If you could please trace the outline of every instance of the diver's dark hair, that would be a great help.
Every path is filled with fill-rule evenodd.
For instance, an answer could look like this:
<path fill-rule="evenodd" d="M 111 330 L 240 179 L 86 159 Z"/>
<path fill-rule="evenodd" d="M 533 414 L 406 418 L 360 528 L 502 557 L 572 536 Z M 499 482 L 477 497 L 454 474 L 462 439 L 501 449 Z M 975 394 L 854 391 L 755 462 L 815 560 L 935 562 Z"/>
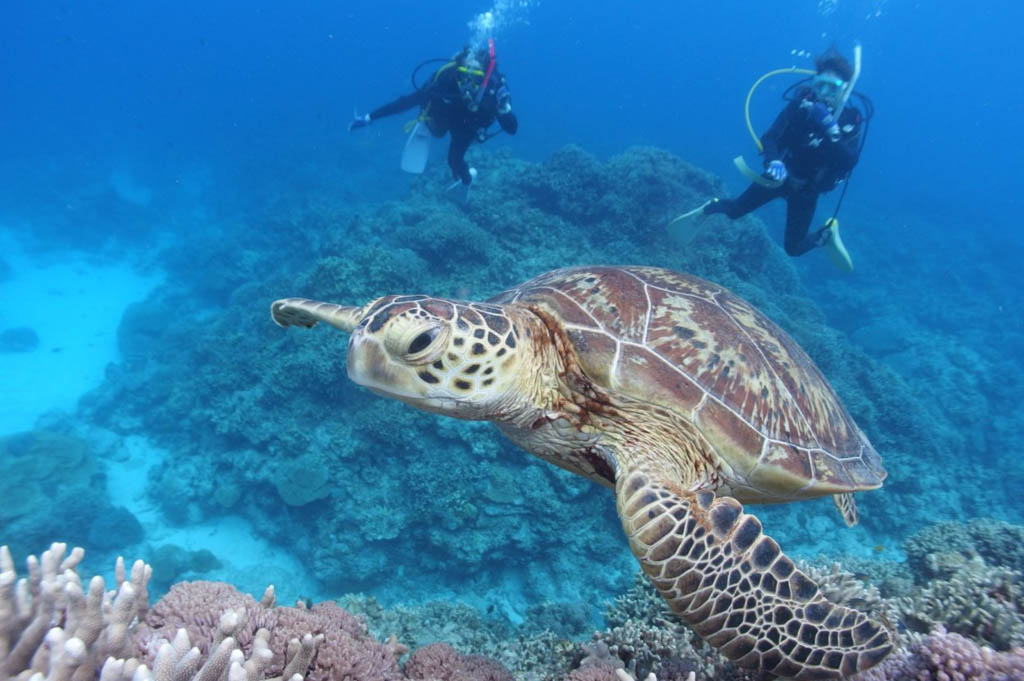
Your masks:
<path fill-rule="evenodd" d="M 474 50 L 471 46 L 467 44 L 453 58 L 457 65 L 464 66 L 469 59 L 471 55 L 475 58 L 478 63 L 486 67 L 490 60 L 489 50 L 484 47 L 479 47 Z"/>
<path fill-rule="evenodd" d="M 833 46 L 815 59 L 815 67 L 818 74 L 828 71 L 832 71 L 845 81 L 849 81 L 853 76 L 854 71 L 853 67 L 847 59 Z"/>

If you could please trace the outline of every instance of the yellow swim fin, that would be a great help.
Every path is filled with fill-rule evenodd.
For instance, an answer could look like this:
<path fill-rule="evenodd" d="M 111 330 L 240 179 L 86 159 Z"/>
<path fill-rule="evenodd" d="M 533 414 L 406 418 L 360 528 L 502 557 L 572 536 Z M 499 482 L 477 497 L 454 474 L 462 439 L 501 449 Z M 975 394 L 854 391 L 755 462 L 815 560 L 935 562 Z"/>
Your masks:
<path fill-rule="evenodd" d="M 853 272 L 853 264 L 850 256 L 842 241 L 840 234 L 838 221 L 834 218 L 830 218 L 825 224 L 825 228 L 829 230 L 829 236 L 825 243 L 826 253 L 831 263 L 838 269 L 848 272 Z"/>
<path fill-rule="evenodd" d="M 668 223 L 667 227 L 670 237 L 680 246 L 688 246 L 691 241 L 696 237 L 702 227 L 705 216 L 703 209 L 710 204 L 718 200 L 712 198 L 694 209 L 680 215 L 675 218 Z"/>

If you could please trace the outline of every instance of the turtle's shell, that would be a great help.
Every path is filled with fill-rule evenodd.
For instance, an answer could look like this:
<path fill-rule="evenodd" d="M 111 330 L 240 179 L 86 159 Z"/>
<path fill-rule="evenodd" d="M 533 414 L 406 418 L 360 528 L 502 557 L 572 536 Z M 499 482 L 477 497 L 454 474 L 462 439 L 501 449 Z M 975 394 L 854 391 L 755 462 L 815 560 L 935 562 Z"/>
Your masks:
<path fill-rule="evenodd" d="M 624 267 L 556 269 L 497 296 L 491 302 L 525 304 L 559 323 L 578 355 L 579 364 L 590 380 L 608 391 L 670 408 L 694 423 L 729 468 L 726 482 L 736 496 L 750 500 L 782 500 L 876 488 L 886 476 L 879 456 L 852 419 L 825 377 L 791 337 L 749 304 L 722 287 L 695 277 L 658 268 Z"/>

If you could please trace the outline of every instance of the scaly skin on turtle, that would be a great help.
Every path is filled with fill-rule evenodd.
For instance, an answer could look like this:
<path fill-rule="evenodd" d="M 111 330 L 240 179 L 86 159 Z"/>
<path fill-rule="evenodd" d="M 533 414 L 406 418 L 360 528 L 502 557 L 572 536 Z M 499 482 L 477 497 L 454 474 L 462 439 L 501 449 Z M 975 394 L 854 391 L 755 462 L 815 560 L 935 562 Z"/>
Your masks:
<path fill-rule="evenodd" d="M 856 519 L 851 492 L 879 488 L 885 476 L 879 457 L 815 365 L 788 335 L 739 297 L 707 281 L 657 268 L 594 267 L 553 270 L 481 304 L 424 296 L 385 296 L 358 308 L 292 298 L 272 303 L 272 318 L 280 325 L 314 326 L 319 320 L 349 332 L 348 377 L 377 393 L 422 409 L 465 419 L 490 420 L 514 442 L 539 457 L 615 490 L 618 511 L 635 557 L 672 609 L 706 640 L 743 666 L 797 679 L 838 679 L 878 664 L 893 647 L 888 632 L 859 611 L 831 603 L 762 530 L 757 518 L 744 512 L 740 502 L 782 502 L 832 495 L 849 523 Z"/>

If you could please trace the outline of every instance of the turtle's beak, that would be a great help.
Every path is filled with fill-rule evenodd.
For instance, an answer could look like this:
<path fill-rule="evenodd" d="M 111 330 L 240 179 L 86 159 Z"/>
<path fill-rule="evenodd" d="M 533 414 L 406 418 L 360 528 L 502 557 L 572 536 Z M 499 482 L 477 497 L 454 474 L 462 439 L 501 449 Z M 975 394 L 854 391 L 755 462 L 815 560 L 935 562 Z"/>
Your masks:
<path fill-rule="evenodd" d="M 407 366 L 392 361 L 387 352 L 378 339 L 367 335 L 363 329 L 351 336 L 348 346 L 346 361 L 348 376 L 354 382 L 381 396 L 400 400 L 419 408 L 430 409 L 422 404 L 428 400 L 424 382 L 418 379 L 409 370 Z"/>
<path fill-rule="evenodd" d="M 307 327 L 313 327 L 318 322 L 323 322 L 348 333 L 352 332 L 360 321 L 363 311 L 363 307 L 351 307 L 300 298 L 288 298 L 274 301 L 271 306 L 271 316 L 273 321 L 280 326 L 285 327 L 295 325 Z"/>

